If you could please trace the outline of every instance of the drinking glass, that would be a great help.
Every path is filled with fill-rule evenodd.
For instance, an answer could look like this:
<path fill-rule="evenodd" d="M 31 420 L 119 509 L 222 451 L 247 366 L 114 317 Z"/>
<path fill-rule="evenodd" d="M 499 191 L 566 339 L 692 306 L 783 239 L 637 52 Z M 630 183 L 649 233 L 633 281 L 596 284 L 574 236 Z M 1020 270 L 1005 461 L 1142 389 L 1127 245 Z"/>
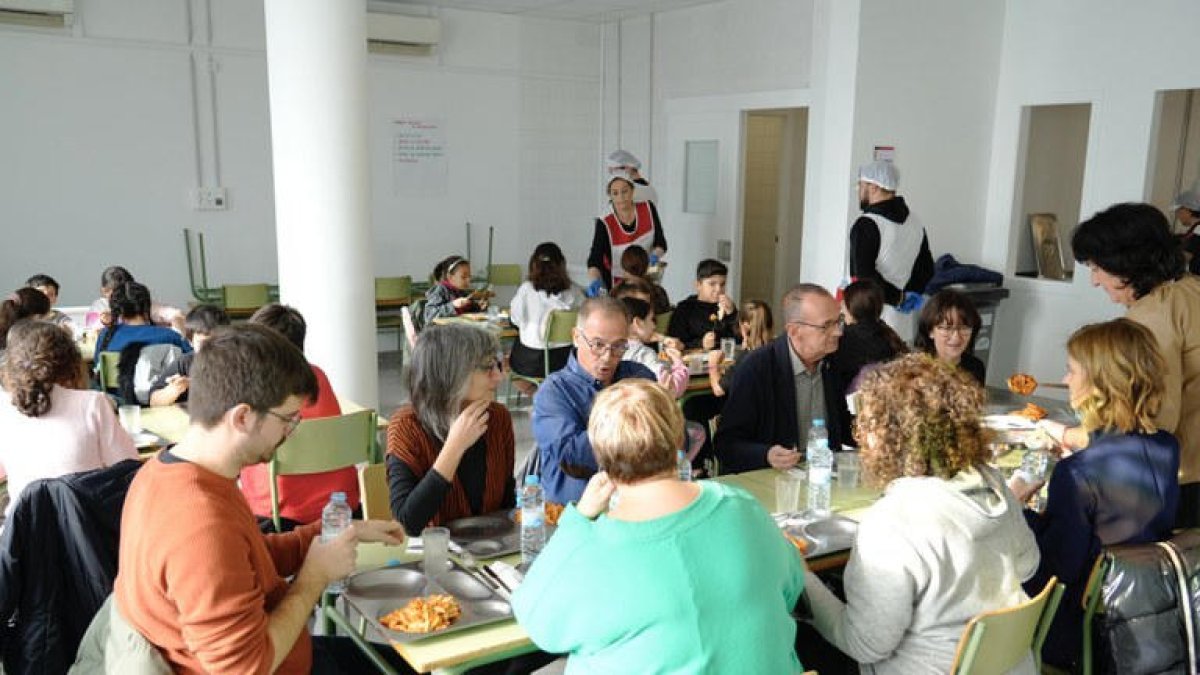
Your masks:
<path fill-rule="evenodd" d="M 499 319 L 500 313 L 500 308 L 493 304 L 489 304 L 486 311 L 487 315 L 487 320 L 492 323 L 497 323 Z"/>
<path fill-rule="evenodd" d="M 805 475 L 800 471 L 789 470 L 777 474 L 775 481 L 776 513 L 794 513 L 798 511 L 801 493 L 805 483 Z"/>
<path fill-rule="evenodd" d="M 118 407 L 119 420 L 120 424 L 127 432 L 131 436 L 142 433 L 142 428 L 140 414 L 141 409 L 139 405 L 122 405 Z"/>
<path fill-rule="evenodd" d="M 735 355 L 736 341 L 734 338 L 722 338 L 720 343 L 721 351 L 723 352 L 724 358 L 727 361 L 733 360 Z"/>
<path fill-rule="evenodd" d="M 857 452 L 842 451 L 835 454 L 838 473 L 838 483 L 840 487 L 852 489 L 858 486 L 860 478 L 860 459 Z"/>
<path fill-rule="evenodd" d="M 423 568 L 428 582 L 437 578 L 447 570 L 449 561 L 448 553 L 450 534 L 449 529 L 442 527 L 427 527 L 422 531 L 423 561 Z"/>

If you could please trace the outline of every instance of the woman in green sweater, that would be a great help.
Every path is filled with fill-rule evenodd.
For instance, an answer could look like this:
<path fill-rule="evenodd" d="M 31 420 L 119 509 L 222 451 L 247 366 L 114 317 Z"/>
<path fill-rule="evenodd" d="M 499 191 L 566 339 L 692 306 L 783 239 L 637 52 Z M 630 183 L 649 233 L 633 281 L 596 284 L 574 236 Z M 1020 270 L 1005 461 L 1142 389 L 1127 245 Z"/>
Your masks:
<path fill-rule="evenodd" d="M 676 454 L 685 439 L 680 409 L 664 389 L 651 381 L 625 380 L 603 390 L 595 400 L 587 431 L 601 471 L 591 479 L 578 505 L 569 506 L 560 519 L 557 532 L 535 562 L 512 601 L 516 617 L 538 646 L 551 653 L 569 653 L 567 672 L 730 672 L 795 673 L 803 670 L 794 650 L 795 623 L 790 614 L 803 589 L 804 569 L 800 557 L 756 499 L 741 489 L 713 482 L 688 483 L 678 480 Z M 613 492 L 617 494 L 616 506 L 605 513 Z"/>

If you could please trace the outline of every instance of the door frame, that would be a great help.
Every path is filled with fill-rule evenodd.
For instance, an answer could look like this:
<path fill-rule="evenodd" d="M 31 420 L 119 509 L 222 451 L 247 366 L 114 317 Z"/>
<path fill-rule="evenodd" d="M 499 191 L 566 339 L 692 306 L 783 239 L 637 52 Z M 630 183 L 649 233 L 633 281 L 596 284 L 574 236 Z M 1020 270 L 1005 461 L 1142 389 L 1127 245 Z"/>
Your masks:
<path fill-rule="evenodd" d="M 716 252 L 716 240 L 728 238 L 731 242 L 731 259 L 727 262 L 731 270 L 741 271 L 744 241 L 743 226 L 746 113 L 791 108 L 809 108 L 809 139 L 812 132 L 812 93 L 810 89 L 788 89 L 738 94 L 672 98 L 664 102 L 664 114 L 668 183 L 676 197 L 664 203 L 671 210 L 664 216 L 669 231 L 673 220 L 684 222 L 695 220 L 682 213 L 683 161 L 683 141 L 703 139 L 679 137 L 677 127 L 710 125 L 714 133 L 707 138 L 735 138 L 735 147 L 719 149 L 720 161 L 716 216 L 724 215 L 729 222 L 715 224 L 710 241 L 702 243 L 698 250 Z M 680 261 L 686 269 L 679 269 L 679 263 L 668 269 L 677 285 L 681 274 L 686 274 L 688 289 L 691 285 L 692 267 L 697 261 Z M 729 280 L 728 293 L 731 297 L 740 297 L 740 275 Z"/>

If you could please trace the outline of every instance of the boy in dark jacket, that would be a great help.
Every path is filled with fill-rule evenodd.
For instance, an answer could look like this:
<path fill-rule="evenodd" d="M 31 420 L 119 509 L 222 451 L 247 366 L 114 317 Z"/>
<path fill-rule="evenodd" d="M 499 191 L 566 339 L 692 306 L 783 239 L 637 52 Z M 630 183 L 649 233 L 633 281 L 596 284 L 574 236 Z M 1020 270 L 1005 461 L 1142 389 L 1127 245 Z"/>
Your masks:
<path fill-rule="evenodd" d="M 724 264 L 715 259 L 706 259 L 698 263 L 696 277 L 696 293 L 679 303 L 673 312 L 667 334 L 680 339 L 688 349 L 700 347 L 707 351 L 718 348 L 720 338 L 739 338 L 736 307 L 733 302 L 725 293 L 725 289 L 728 270 Z"/>

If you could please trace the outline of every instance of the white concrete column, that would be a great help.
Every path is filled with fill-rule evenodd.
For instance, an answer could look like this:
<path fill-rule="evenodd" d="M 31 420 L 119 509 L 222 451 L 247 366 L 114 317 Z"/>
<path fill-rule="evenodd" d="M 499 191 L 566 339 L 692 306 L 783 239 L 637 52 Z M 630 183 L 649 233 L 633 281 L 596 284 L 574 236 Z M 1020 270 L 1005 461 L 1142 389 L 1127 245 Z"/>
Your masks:
<path fill-rule="evenodd" d="M 336 394 L 369 407 L 377 407 L 378 383 L 374 306 L 373 263 L 370 247 L 366 25 L 365 0 L 264 0 L 275 194 L 277 250 L 282 301 L 302 311 L 308 323 L 306 354 L 327 372 Z"/>
<path fill-rule="evenodd" d="M 812 86 L 812 105 L 810 116 L 806 196 L 801 262 L 801 280 L 820 284 L 833 291 L 847 272 L 848 240 L 854 179 L 853 146 L 861 0 L 816 0 L 814 7 Z"/>

